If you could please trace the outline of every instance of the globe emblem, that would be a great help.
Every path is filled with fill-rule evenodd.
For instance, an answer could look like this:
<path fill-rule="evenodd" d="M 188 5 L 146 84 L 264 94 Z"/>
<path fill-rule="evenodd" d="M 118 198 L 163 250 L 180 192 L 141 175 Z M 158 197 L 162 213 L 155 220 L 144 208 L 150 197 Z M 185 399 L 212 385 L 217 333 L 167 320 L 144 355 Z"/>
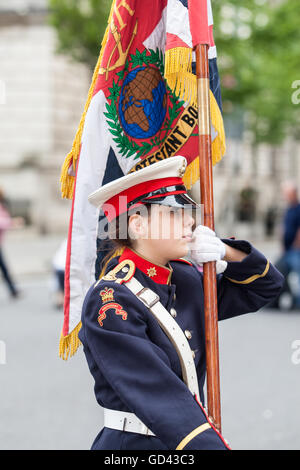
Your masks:
<path fill-rule="evenodd" d="M 129 136 L 138 139 L 145 139 L 150 138 L 158 132 L 162 125 L 166 115 L 167 109 L 167 93 L 165 84 L 158 69 L 148 66 L 144 66 L 135 69 L 128 73 L 125 79 L 121 90 L 118 109 L 121 123 L 124 130 Z"/>

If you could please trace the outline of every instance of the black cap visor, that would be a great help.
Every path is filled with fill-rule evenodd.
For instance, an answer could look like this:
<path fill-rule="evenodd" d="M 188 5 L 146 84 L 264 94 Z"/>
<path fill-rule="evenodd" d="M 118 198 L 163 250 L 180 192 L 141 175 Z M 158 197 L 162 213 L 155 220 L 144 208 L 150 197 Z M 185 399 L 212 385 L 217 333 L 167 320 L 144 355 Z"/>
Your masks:
<path fill-rule="evenodd" d="M 176 208 L 180 208 L 187 209 L 188 207 L 193 208 L 201 208 L 192 198 L 190 198 L 186 192 L 186 188 L 182 185 L 177 186 L 170 186 L 165 188 L 161 188 L 157 190 L 143 195 L 135 199 L 128 204 L 128 210 L 141 204 L 158 204 Z"/>
<path fill-rule="evenodd" d="M 200 208 L 200 206 L 192 199 L 185 193 L 180 194 L 170 195 L 160 197 L 147 199 L 143 199 L 141 202 L 144 204 L 158 204 L 171 207 L 178 208 L 186 209 L 191 208 Z"/>

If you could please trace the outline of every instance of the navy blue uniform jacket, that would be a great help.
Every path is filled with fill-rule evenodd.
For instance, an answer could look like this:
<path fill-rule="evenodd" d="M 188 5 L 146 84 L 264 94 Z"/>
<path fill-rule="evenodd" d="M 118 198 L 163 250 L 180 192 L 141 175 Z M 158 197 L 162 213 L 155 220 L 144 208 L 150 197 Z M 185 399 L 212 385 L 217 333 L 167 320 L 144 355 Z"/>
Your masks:
<path fill-rule="evenodd" d="M 100 406 L 111 409 L 135 413 L 138 417 L 156 436 L 150 436 L 104 428 L 95 439 L 92 449 L 115 450 L 165 450 L 176 449 L 179 443 L 184 450 L 226 449 L 226 444 L 213 427 L 197 435 L 197 428 L 208 421 L 203 408 L 203 388 L 206 371 L 202 273 L 192 264 L 178 260 L 170 262 L 170 267 L 156 266 L 127 248 L 121 258 L 115 258 L 110 262 L 107 272 L 113 269 L 121 260 L 130 259 L 135 263 L 135 276 L 145 287 L 149 287 L 159 295 L 161 303 L 172 314 L 188 338 L 194 357 L 199 383 L 200 397 L 195 398 L 182 380 L 180 362 L 174 347 L 146 306 L 126 287 L 126 283 L 120 284 L 113 281 L 101 280 L 89 289 L 84 302 L 82 316 L 82 327 L 79 334 L 90 370 L 95 380 L 95 395 Z M 278 294 L 282 285 L 282 275 L 255 248 L 245 241 L 222 240 L 228 244 L 248 254 L 242 262 L 229 262 L 226 271 L 217 277 L 219 321 L 258 310 Z M 125 276 L 121 269 L 118 276 Z"/>

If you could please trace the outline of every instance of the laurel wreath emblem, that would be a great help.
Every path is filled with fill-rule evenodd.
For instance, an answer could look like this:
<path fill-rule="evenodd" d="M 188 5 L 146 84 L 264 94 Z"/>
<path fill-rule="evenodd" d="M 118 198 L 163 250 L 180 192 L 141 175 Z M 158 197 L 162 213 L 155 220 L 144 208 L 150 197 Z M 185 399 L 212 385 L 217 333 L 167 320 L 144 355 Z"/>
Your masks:
<path fill-rule="evenodd" d="M 162 126 L 156 135 L 147 141 L 144 141 L 139 144 L 125 134 L 120 122 L 117 106 L 118 99 L 122 88 L 122 83 L 126 73 L 138 67 L 146 65 L 156 65 L 163 78 L 164 72 L 163 54 L 159 49 L 146 51 L 146 49 L 141 53 L 136 49 L 136 54 L 132 54 L 121 71 L 117 73 L 118 79 L 114 80 L 112 86 L 109 90 L 110 94 L 107 99 L 111 102 L 106 104 L 106 108 L 107 112 L 104 113 L 111 133 L 119 151 L 123 157 L 128 158 L 135 154 L 134 160 L 138 159 L 148 154 L 153 147 L 158 147 L 162 145 L 168 135 L 173 123 L 179 115 L 184 102 L 177 97 L 166 84 L 167 93 L 169 102 L 168 111 L 169 116 L 166 117 Z"/>

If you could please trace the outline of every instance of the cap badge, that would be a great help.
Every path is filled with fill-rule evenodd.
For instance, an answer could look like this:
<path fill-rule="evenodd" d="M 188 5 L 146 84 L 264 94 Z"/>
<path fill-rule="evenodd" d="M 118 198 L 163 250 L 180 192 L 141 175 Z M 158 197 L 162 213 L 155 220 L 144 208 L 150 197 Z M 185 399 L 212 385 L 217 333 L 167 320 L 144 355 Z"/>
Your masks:
<path fill-rule="evenodd" d="M 182 166 L 179 170 L 179 177 L 183 178 L 182 177 L 184 176 L 186 169 L 186 165 L 184 162 Z"/>

